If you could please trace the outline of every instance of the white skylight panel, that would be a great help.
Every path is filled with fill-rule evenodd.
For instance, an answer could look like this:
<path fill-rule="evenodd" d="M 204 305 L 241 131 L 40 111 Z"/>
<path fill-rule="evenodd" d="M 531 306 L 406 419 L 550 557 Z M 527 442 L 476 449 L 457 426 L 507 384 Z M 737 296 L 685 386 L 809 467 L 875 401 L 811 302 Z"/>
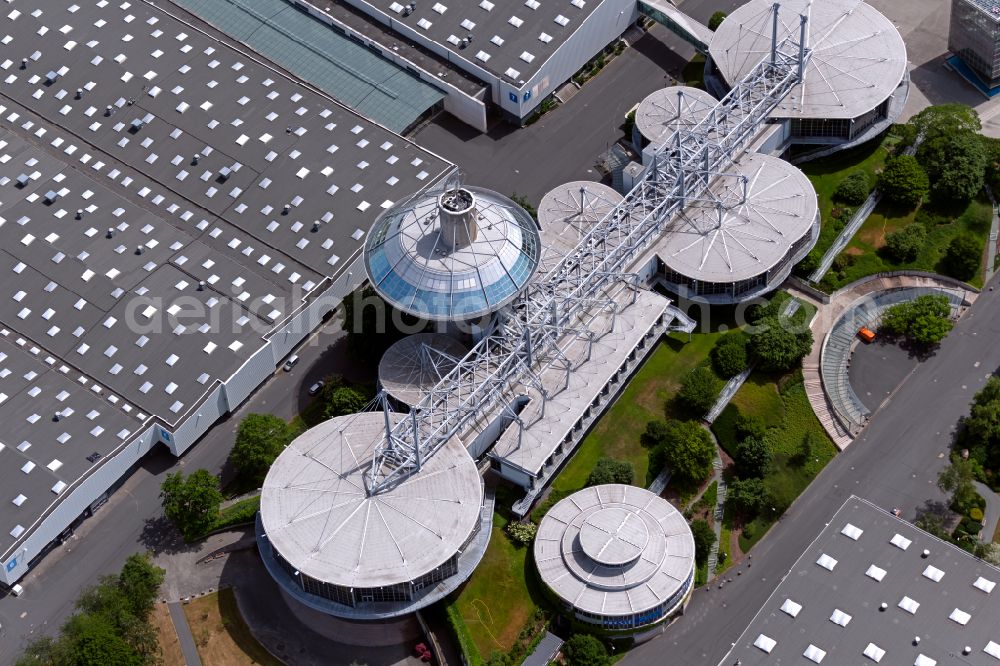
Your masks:
<path fill-rule="evenodd" d="M 395 13 L 399 14 L 405 9 L 404 5 L 397 2 L 393 2 L 390 6 L 390 10 Z"/>
<path fill-rule="evenodd" d="M 494 3 L 489 0 L 481 0 L 478 6 L 486 11 L 491 11 L 495 7 Z"/>
<path fill-rule="evenodd" d="M 423 29 L 428 30 L 433 25 L 431 21 L 429 21 L 425 18 L 422 18 L 417 21 L 417 25 Z"/>
<path fill-rule="evenodd" d="M 18 538 L 25 530 L 25 528 L 19 524 L 18 524 L 10 531 L 10 535 L 15 538 Z"/>
<path fill-rule="evenodd" d="M 505 75 L 509 78 L 513 80 L 517 80 L 520 75 L 519 71 L 511 67 L 505 71 Z"/>
<path fill-rule="evenodd" d="M 794 601 L 790 599 L 786 598 L 782 605 L 780 609 L 781 610 L 793 618 L 796 617 L 801 610 L 802 606 Z"/>
<path fill-rule="evenodd" d="M 447 7 L 439 2 L 432 5 L 432 10 L 439 14 L 443 14 L 447 11 Z"/>
<path fill-rule="evenodd" d="M 846 536 L 851 539 L 855 541 L 859 539 L 863 532 L 864 531 L 850 523 L 847 523 L 841 531 L 841 534 Z"/>
<path fill-rule="evenodd" d="M 571 4 L 578 8 L 584 8 L 585 4 L 586 4 L 585 0 L 571 0 Z"/>
<path fill-rule="evenodd" d="M 908 596 L 904 596 L 898 604 L 898 607 L 910 613 L 911 614 L 915 614 L 918 609 L 920 604 Z"/>
<path fill-rule="evenodd" d="M 853 617 L 836 608 L 829 618 L 831 622 L 845 628 Z"/>
<path fill-rule="evenodd" d="M 872 661 L 879 663 L 885 654 L 885 651 L 873 643 L 869 643 L 863 652 L 863 655 Z"/>
<path fill-rule="evenodd" d="M 970 614 L 956 607 L 949 616 L 949 619 L 963 626 L 967 624 L 971 618 Z"/>
<path fill-rule="evenodd" d="M 837 564 L 837 560 L 824 553 L 817 559 L 816 564 L 828 570 L 828 571 L 832 571 Z"/>
<path fill-rule="evenodd" d="M 493 44 L 499 47 L 500 47 L 504 44 L 505 40 L 498 35 L 494 35 L 490 40 Z"/>
<path fill-rule="evenodd" d="M 777 642 L 773 639 L 761 633 L 754 642 L 754 646 L 766 653 L 770 654 Z"/>
<path fill-rule="evenodd" d="M 897 533 L 893 537 L 890 541 L 890 543 L 900 549 L 905 551 L 909 547 L 912 542 L 910 539 L 908 539 Z"/>
<path fill-rule="evenodd" d="M 516 16 L 517 15 L 512 15 L 508 20 L 509 24 L 517 28 L 519 28 L 523 24 L 523 20 Z"/>
<path fill-rule="evenodd" d="M 803 653 L 804 657 L 815 663 L 821 663 L 826 655 L 826 651 L 823 650 L 812 644 L 811 643 Z"/>
<path fill-rule="evenodd" d="M 867 576 L 879 582 L 881 582 L 886 575 L 886 571 L 877 566 L 872 564 L 866 572 L 866 576 Z"/>
<path fill-rule="evenodd" d="M 921 653 L 919 654 L 914 662 L 914 666 L 935 666 L 937 663 L 937 661 Z"/>
<path fill-rule="evenodd" d="M 940 582 L 944 575 L 944 572 L 941 570 L 929 565 L 925 569 L 922 574 L 926 578 L 927 578 L 935 582 Z"/>
<path fill-rule="evenodd" d="M 455 46 L 459 46 L 461 43 L 461 41 L 456 35 L 452 34 L 448 36 L 447 41 L 451 44 Z"/>
<path fill-rule="evenodd" d="M 481 50 L 475 55 L 477 59 L 485 63 L 490 59 L 491 55 Z"/>
<path fill-rule="evenodd" d="M 560 14 L 556 17 L 555 17 L 554 21 L 561 26 L 565 26 L 569 23 L 569 19 L 564 16 Z"/>
<path fill-rule="evenodd" d="M 552 41 L 552 36 L 544 32 L 541 32 L 538 37 L 539 41 L 540 41 L 544 43 L 548 43 Z"/>
<path fill-rule="evenodd" d="M 468 19 L 464 19 L 460 24 L 463 28 L 470 31 L 475 29 L 476 23 Z"/>
<path fill-rule="evenodd" d="M 1000 660 L 1000 645 L 993 641 L 989 641 L 982 651 L 988 654 L 999 660 Z"/>
<path fill-rule="evenodd" d="M 520 59 L 529 64 L 535 59 L 535 56 L 529 52 L 525 51 L 520 54 Z"/>
<path fill-rule="evenodd" d="M 982 591 L 986 592 L 987 594 L 991 593 L 996 583 L 980 576 L 973 584 L 973 586 Z"/>
<path fill-rule="evenodd" d="M 524 5 L 528 7 L 533 10 L 537 10 L 540 6 L 540 3 L 536 0 L 525 0 Z"/>
<path fill-rule="evenodd" d="M 12 503 L 16 506 L 20 507 L 27 500 L 26 496 L 22 494 L 18 494 L 14 499 L 13 497 Z"/>
<path fill-rule="evenodd" d="M 67 487 L 66 483 L 60 480 L 55 483 L 51 488 L 51 492 L 58 495 L 60 493 Z"/>

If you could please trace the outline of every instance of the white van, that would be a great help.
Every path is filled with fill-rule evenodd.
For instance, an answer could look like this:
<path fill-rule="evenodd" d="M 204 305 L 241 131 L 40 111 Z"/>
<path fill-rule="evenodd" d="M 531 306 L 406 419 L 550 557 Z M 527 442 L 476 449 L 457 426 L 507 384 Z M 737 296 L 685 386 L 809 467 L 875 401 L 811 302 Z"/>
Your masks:
<path fill-rule="evenodd" d="M 24 589 L 20 584 L 15 584 L 11 587 L 11 591 L 14 596 L 22 596 Z"/>

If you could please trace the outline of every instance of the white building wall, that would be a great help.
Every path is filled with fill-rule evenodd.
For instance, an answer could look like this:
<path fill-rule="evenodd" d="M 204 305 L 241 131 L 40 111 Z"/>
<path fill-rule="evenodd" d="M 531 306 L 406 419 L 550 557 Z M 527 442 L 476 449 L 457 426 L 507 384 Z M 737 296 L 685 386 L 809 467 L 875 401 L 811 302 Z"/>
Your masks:
<path fill-rule="evenodd" d="M 119 453 L 109 458 L 90 475 L 77 483 L 75 487 L 67 488 L 57 504 L 48 515 L 29 528 L 34 530 L 17 551 L 9 555 L 0 569 L 0 581 L 11 586 L 27 573 L 29 562 L 38 555 L 69 526 L 92 504 L 99 499 L 135 464 L 147 453 L 158 440 L 155 426 L 149 426 L 144 432 L 125 445 Z"/>
<path fill-rule="evenodd" d="M 222 415 L 229 411 L 225 398 L 224 387 L 220 382 L 189 415 L 186 419 L 171 431 L 165 428 L 160 427 L 160 438 L 175 456 L 179 456 L 198 440 Z"/>
<path fill-rule="evenodd" d="M 311 16 L 328 25 L 335 25 L 346 34 L 355 36 L 361 43 L 373 47 L 384 57 L 400 67 L 408 70 L 422 80 L 445 93 L 444 108 L 461 121 L 483 132 L 487 130 L 485 100 L 467 94 L 443 79 L 392 51 L 384 49 L 380 44 L 326 14 L 306 0 L 291 0 L 296 4 L 304 8 Z M 378 19 L 387 25 L 386 21 Z"/>
<path fill-rule="evenodd" d="M 633 24 L 638 17 L 636 0 L 603 0 L 599 5 L 564 43 L 552 54 L 535 75 L 519 88 L 505 81 L 501 86 L 502 93 L 498 102 L 502 108 L 522 118 L 526 117 L 549 95 L 559 86 L 568 80 L 586 63 Z M 511 98 L 511 93 L 516 94 L 516 104 Z"/>

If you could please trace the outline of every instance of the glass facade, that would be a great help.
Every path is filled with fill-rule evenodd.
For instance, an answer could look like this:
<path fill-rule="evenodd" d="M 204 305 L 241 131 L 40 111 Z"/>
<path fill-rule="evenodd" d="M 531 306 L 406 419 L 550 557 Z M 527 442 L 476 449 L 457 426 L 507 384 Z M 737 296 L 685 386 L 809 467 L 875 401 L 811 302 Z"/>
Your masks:
<path fill-rule="evenodd" d="M 604 629 L 610 631 L 619 631 L 642 628 L 660 621 L 673 615 L 681 606 L 693 583 L 694 572 L 692 571 L 683 585 L 670 597 L 655 607 L 638 613 L 624 616 L 605 616 L 570 608 L 566 610 L 572 610 L 576 619 L 589 624 L 599 625 Z"/>
<path fill-rule="evenodd" d="M 829 138 L 847 141 L 859 136 L 873 125 L 887 118 L 890 99 L 888 98 L 874 109 L 852 119 L 792 118 L 791 123 L 791 133 L 794 138 Z"/>
<path fill-rule="evenodd" d="M 952 6 L 949 39 L 949 49 L 959 56 L 987 87 L 991 88 L 1000 85 L 1000 3 L 984 0 L 952 0 Z"/>

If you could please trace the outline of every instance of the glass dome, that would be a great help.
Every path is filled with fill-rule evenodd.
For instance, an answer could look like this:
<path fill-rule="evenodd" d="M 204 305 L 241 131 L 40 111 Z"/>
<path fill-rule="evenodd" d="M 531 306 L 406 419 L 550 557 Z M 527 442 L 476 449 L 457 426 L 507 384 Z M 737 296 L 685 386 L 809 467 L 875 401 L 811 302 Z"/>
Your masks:
<path fill-rule="evenodd" d="M 365 245 L 365 266 L 371 283 L 382 297 L 399 309 L 424 319 L 439 320 L 470 320 L 495 311 L 512 300 L 527 284 L 537 268 L 540 254 L 539 229 L 529 214 L 508 198 L 486 189 L 442 185 L 412 198 L 384 212 L 375 222 Z"/>

